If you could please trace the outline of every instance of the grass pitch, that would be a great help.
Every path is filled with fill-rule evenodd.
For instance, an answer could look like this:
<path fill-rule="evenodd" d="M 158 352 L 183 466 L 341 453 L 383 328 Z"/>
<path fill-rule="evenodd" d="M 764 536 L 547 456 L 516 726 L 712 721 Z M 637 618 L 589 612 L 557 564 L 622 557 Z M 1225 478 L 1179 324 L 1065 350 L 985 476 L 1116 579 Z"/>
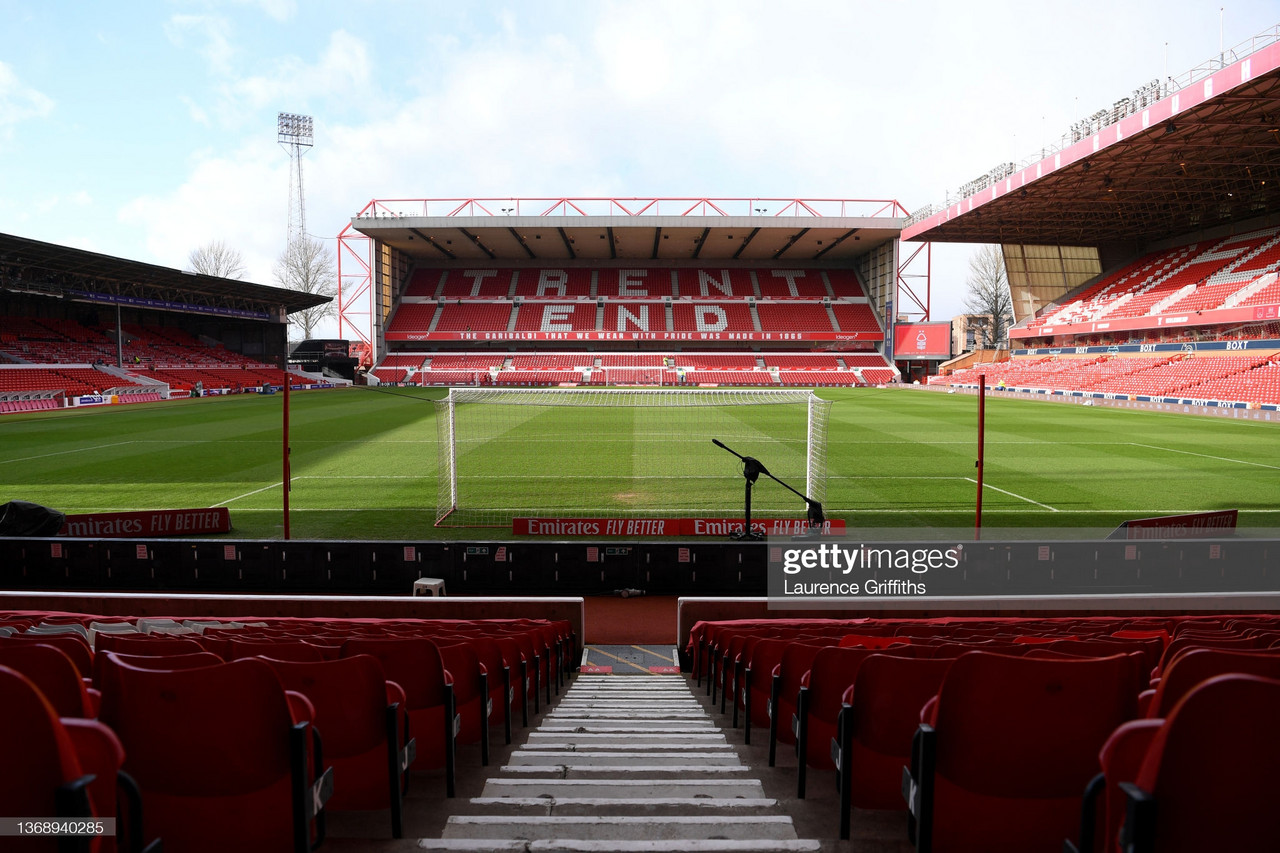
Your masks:
<path fill-rule="evenodd" d="M 987 400 L 983 528 L 1110 529 L 1127 518 L 1238 508 L 1242 527 L 1280 528 L 1280 424 L 991 398 Z M 141 509 L 228 506 L 237 536 L 274 539 L 283 535 L 282 438 L 283 396 L 242 396 L 0 417 L 0 501 L 21 498 L 71 513 Z M 434 391 L 407 389 L 350 389 L 291 394 L 292 538 L 375 539 L 492 538 L 502 531 L 433 527 L 438 483 Z M 860 529 L 973 528 L 976 513 L 977 398 L 906 390 L 822 390 L 820 396 L 833 400 L 828 439 L 827 514 Z M 609 513 L 642 509 L 651 501 L 644 478 L 654 434 L 685 435 L 708 453 L 661 475 L 693 510 L 709 501 L 740 510 L 744 486 L 738 462 L 710 444 L 712 426 L 627 422 L 586 421 L 566 424 L 564 441 L 516 442 L 470 452 L 494 455 L 484 467 L 519 474 L 519 459 L 505 454 L 535 455 L 561 475 L 556 488 L 514 477 L 493 477 L 474 498 L 500 507 L 528 505 Z M 785 426 L 764 420 L 757 445 L 729 446 L 757 458 L 783 479 L 802 485 L 793 468 L 797 451 Z M 803 515 L 801 502 L 763 477 L 754 490 L 753 511 Z M 589 443 L 603 437 L 609 442 L 602 451 Z"/>

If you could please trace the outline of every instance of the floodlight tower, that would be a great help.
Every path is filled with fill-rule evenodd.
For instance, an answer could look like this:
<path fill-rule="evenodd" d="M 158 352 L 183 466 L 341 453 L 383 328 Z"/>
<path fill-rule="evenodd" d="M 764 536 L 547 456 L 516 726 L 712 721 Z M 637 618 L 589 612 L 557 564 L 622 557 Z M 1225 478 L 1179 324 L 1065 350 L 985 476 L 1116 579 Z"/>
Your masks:
<path fill-rule="evenodd" d="M 287 246 L 306 235 L 305 212 L 305 199 L 303 181 L 302 155 L 314 145 L 313 118 L 309 116 L 282 112 L 278 114 L 278 141 L 290 155 L 290 192 L 288 221 Z"/>

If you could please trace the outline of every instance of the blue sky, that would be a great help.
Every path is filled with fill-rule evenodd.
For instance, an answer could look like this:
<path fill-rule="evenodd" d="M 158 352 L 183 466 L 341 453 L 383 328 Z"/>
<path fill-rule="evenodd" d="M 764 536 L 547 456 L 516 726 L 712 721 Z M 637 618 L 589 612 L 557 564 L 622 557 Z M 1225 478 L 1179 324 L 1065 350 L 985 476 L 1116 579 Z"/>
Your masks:
<path fill-rule="evenodd" d="M 1194 2 L 1190 0 L 1061 3 L 953 2 L 772 2 L 414 2 L 404 0 L 179 0 L 121 3 L 0 1 L 0 231 L 180 268 L 193 248 L 218 238 L 244 253 L 251 280 L 269 284 L 286 236 L 289 158 L 275 140 L 276 114 L 286 110 L 315 116 L 316 146 L 304 159 L 308 231 L 331 239 L 370 198 L 467 197 L 674 196 L 896 199 L 914 211 L 1003 161 L 1024 161 L 1080 119 L 1166 72 L 1177 75 L 1218 54 L 1220 29 L 1227 48 L 1280 25 L 1280 7 L 1270 2 Z M 970 247 L 935 247 L 933 269 L 934 319 L 959 312 Z"/>

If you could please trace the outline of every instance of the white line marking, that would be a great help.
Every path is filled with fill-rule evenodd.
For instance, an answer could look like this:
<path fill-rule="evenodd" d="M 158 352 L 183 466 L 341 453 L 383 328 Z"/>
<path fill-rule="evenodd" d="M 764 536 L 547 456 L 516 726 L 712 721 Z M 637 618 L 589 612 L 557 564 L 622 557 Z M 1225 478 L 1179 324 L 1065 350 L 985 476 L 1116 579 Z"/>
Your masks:
<path fill-rule="evenodd" d="M 0 464 L 15 462 L 20 462 L 31 461 L 61 455 L 85 452 L 91 452 L 111 447 L 127 445 L 137 443 L 136 441 L 126 441 L 72 450 L 61 451 L 33 456 L 10 459 L 0 460 Z"/>
<path fill-rule="evenodd" d="M 278 488 L 283 486 L 283 481 L 263 487 L 224 501 L 211 505 L 214 507 L 219 507 L 224 506 L 233 502 L 274 488 Z"/>
<path fill-rule="evenodd" d="M 1060 512 L 1056 508 L 1006 490 L 984 483 L 983 487 L 1024 501 L 1046 509 L 1052 512 Z M 965 480 L 976 485 L 977 481 L 971 478 L 965 477 Z"/>
<path fill-rule="evenodd" d="M 1128 445 L 1166 452 L 1193 456 L 1238 464 L 1265 468 L 1273 470 L 1280 470 L 1280 466 L 1242 460 L 1169 448 L 1130 442 Z"/>

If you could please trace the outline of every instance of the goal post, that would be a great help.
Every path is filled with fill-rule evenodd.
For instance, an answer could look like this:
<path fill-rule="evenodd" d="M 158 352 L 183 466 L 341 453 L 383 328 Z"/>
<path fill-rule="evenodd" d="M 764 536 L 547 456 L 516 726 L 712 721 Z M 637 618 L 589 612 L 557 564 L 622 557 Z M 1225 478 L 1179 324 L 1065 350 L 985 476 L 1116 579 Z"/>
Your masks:
<path fill-rule="evenodd" d="M 758 459 L 773 475 L 819 502 L 825 499 L 827 425 L 830 403 L 807 389 L 569 389 L 454 388 L 436 404 L 438 472 L 437 526 L 508 526 L 515 517 L 740 517 L 743 509 L 742 463 L 712 443 L 717 439 L 740 454 Z M 754 516 L 805 517 L 807 505 L 786 489 L 762 477 L 753 490 Z"/>

